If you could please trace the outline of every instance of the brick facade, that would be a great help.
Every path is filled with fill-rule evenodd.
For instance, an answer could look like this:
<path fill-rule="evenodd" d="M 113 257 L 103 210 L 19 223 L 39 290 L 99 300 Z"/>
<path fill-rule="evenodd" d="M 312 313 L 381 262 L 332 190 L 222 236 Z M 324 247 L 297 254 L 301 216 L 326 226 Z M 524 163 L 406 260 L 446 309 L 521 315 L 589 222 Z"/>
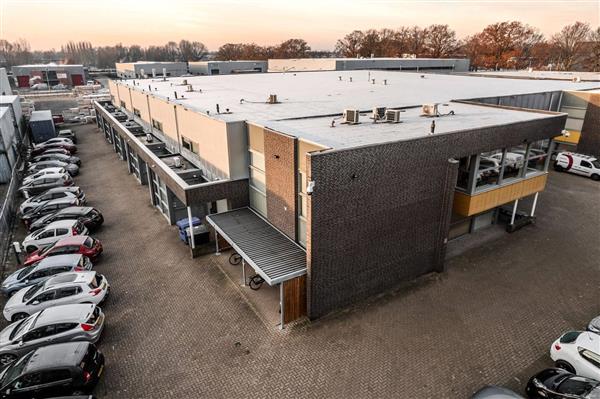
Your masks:
<path fill-rule="evenodd" d="M 281 134 L 264 129 L 264 146 L 265 168 L 267 195 L 267 214 L 269 222 L 295 241 L 296 233 L 296 223 L 297 219 L 296 212 L 296 138 Z"/>
<path fill-rule="evenodd" d="M 577 151 L 583 153 L 600 157 L 600 93 L 590 95 L 586 113 L 582 128 L 580 140 L 577 147 Z"/>
<path fill-rule="evenodd" d="M 442 270 L 450 212 L 458 165 L 448 160 L 477 153 L 519 144 L 526 140 L 532 141 L 557 136 L 564 127 L 566 116 L 558 115 L 553 118 L 525 122 L 490 128 L 430 136 L 413 140 L 311 154 L 309 158 L 309 179 L 316 181 L 314 191 L 309 200 L 309 231 L 307 247 L 308 275 L 308 313 L 311 318 L 320 317 L 331 311 L 394 287 L 400 282 L 433 271 Z"/>

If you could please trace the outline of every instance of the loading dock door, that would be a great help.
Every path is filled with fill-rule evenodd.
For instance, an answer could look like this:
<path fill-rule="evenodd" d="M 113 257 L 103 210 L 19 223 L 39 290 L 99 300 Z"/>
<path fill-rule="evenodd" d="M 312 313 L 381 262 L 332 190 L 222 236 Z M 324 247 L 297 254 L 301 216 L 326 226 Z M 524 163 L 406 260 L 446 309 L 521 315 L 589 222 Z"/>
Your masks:
<path fill-rule="evenodd" d="M 77 86 L 84 85 L 83 76 L 80 74 L 72 74 L 71 77 L 72 82 L 73 86 Z"/>

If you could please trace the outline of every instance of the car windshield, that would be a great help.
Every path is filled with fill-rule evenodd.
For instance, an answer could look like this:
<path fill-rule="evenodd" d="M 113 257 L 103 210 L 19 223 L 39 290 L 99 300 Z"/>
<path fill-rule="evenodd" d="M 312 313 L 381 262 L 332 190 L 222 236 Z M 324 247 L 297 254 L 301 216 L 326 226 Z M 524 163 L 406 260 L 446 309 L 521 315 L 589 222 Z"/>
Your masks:
<path fill-rule="evenodd" d="M 3 387 L 9 382 L 20 376 L 23 371 L 29 360 L 32 356 L 34 352 L 32 351 L 24 356 L 19 360 L 8 367 L 0 378 L 1 378 L 1 386 Z"/>
<path fill-rule="evenodd" d="M 591 391 L 595 387 L 590 382 L 580 377 L 575 376 L 568 379 L 562 383 L 559 387 L 560 391 L 559 392 L 563 394 L 570 394 L 575 395 L 582 396 L 586 394 Z"/>
<path fill-rule="evenodd" d="M 22 269 L 21 270 L 17 275 L 17 279 L 20 280 L 21 280 L 31 272 L 37 265 L 37 263 L 34 264 L 29 266 Z"/>
<path fill-rule="evenodd" d="M 600 399 L 600 385 L 596 385 L 585 397 L 587 399 Z"/>
<path fill-rule="evenodd" d="M 51 249 L 55 247 L 58 242 L 58 241 L 54 243 L 45 247 L 41 250 L 40 250 L 38 254 L 42 256 L 46 255 Z"/>
<path fill-rule="evenodd" d="M 592 165 L 593 164 L 595 168 L 600 169 L 600 161 L 598 160 L 594 160 L 596 161 L 592 161 Z"/>
<path fill-rule="evenodd" d="M 563 336 L 560 337 L 560 342 L 563 343 L 571 343 L 575 341 L 579 336 L 582 332 L 580 331 L 573 331 L 565 333 Z"/>
<path fill-rule="evenodd" d="M 84 245 L 88 248 L 92 248 L 94 244 L 94 240 L 90 237 L 89 237 L 85 240 Z"/>
<path fill-rule="evenodd" d="M 40 282 L 34 285 L 26 291 L 23 297 L 23 300 L 24 302 L 28 300 L 34 296 L 37 292 L 41 290 L 44 284 L 44 282 Z"/>
<path fill-rule="evenodd" d="M 14 328 L 10 335 L 10 339 L 14 339 L 13 338 L 21 335 L 25 332 L 29 330 L 30 327 L 33 323 L 36 317 L 30 316 L 21 321 L 19 325 Z"/>

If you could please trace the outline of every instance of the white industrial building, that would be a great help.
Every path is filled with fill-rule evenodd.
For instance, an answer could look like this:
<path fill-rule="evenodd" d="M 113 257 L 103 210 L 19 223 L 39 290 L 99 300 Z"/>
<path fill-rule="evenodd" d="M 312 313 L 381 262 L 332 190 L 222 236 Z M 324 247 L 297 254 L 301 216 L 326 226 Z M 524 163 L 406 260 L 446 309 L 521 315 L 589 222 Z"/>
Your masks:
<path fill-rule="evenodd" d="M 12 94 L 12 90 L 8 77 L 7 72 L 5 68 L 0 68 L 0 95 L 10 95 Z"/>
<path fill-rule="evenodd" d="M 189 72 L 194 75 L 224 75 L 231 74 L 254 73 L 262 73 L 268 71 L 268 61 L 246 60 L 240 60 L 238 61 L 197 61 L 188 63 Z"/>
<path fill-rule="evenodd" d="M 25 127 L 23 121 L 23 113 L 21 104 L 20 100 L 20 96 L 16 95 L 0 95 L 0 107 L 8 107 L 10 115 L 13 121 L 14 128 L 20 133 L 20 137 L 23 137 L 25 133 Z"/>
<path fill-rule="evenodd" d="M 143 78 L 166 75 L 167 76 L 175 77 L 184 75 L 188 73 L 188 67 L 186 62 L 167 62 L 145 61 L 136 61 L 138 62 L 120 63 L 116 63 L 115 66 L 117 76 L 121 78 Z"/>
<path fill-rule="evenodd" d="M 18 155 L 18 150 L 17 152 L 19 136 L 13 122 L 10 109 L 4 106 L 0 106 L 0 183 L 6 183 L 10 181 L 13 169 L 17 163 Z"/>
<path fill-rule="evenodd" d="M 69 86 L 77 86 L 86 84 L 86 71 L 83 65 L 70 65 L 50 63 L 48 64 L 36 64 L 13 66 L 12 71 L 14 77 L 19 88 L 28 88 L 37 83 L 45 83 L 50 87 L 59 84 L 63 84 Z"/>
<path fill-rule="evenodd" d="M 268 59 L 268 72 L 283 72 L 290 71 L 294 72 L 311 71 L 333 71 L 366 70 L 415 71 L 468 72 L 470 63 L 469 59 L 406 58 L 302 58 L 298 59 Z"/>

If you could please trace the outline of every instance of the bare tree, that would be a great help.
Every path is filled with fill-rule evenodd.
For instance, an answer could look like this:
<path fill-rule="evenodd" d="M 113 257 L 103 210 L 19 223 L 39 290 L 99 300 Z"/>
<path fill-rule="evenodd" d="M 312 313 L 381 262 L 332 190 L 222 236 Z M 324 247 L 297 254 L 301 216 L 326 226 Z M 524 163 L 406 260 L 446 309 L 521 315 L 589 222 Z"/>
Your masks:
<path fill-rule="evenodd" d="M 551 41 L 556 50 L 560 67 L 565 70 L 571 70 L 576 63 L 580 62 L 583 55 L 584 46 L 590 32 L 590 27 L 588 23 L 576 22 L 574 24 L 566 26 L 558 33 L 552 36 Z"/>
<path fill-rule="evenodd" d="M 283 42 L 277 46 L 273 50 L 273 56 L 276 58 L 301 58 L 306 57 L 309 51 L 311 50 L 306 41 L 302 39 L 290 39 Z"/>
<path fill-rule="evenodd" d="M 600 72 L 600 27 L 590 33 L 589 40 L 589 55 L 585 62 L 585 66 L 587 70 L 595 72 Z"/>
<path fill-rule="evenodd" d="M 428 56 L 435 58 L 439 58 L 448 57 L 454 54 L 458 47 L 458 41 L 456 37 L 456 32 L 449 27 L 449 25 L 431 25 L 426 30 L 426 34 L 424 44 L 425 50 Z"/>
<path fill-rule="evenodd" d="M 345 57 L 354 57 L 359 56 L 362 44 L 364 37 L 364 32 L 356 30 L 351 33 L 347 35 L 343 38 L 338 40 L 335 46 L 335 50 L 334 51 L 337 55 Z"/>
<path fill-rule="evenodd" d="M 180 57 L 180 61 L 196 61 L 201 59 L 207 54 L 207 50 L 206 46 L 202 43 L 197 41 L 191 42 L 187 40 L 181 40 L 178 46 Z"/>

